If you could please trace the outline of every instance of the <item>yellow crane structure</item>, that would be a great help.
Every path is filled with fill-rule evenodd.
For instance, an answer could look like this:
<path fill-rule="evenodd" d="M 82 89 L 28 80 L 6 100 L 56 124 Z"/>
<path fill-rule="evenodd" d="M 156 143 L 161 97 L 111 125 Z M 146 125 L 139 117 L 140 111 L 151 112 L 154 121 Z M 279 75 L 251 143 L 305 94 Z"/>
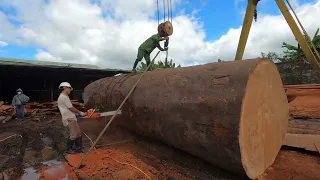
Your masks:
<path fill-rule="evenodd" d="M 311 65 L 314 70 L 319 71 L 320 69 L 320 64 L 319 66 L 320 59 L 319 55 L 316 49 L 312 43 L 310 39 L 298 18 L 294 12 L 288 0 L 286 0 L 289 6 L 296 18 L 300 26 L 304 33 L 304 35 L 303 35 L 294 19 L 289 10 L 284 0 L 275 0 L 278 6 L 286 21 L 294 35 L 296 39 L 300 45 L 307 59 Z M 248 0 L 248 2 L 245 16 L 238 45 L 235 60 L 242 60 L 249 33 L 250 31 L 253 19 L 256 18 L 256 7 L 258 3 L 261 0 Z M 315 51 L 315 54 L 310 48 L 309 43 L 312 47 Z M 309 41 L 308 45 L 307 39 Z"/>

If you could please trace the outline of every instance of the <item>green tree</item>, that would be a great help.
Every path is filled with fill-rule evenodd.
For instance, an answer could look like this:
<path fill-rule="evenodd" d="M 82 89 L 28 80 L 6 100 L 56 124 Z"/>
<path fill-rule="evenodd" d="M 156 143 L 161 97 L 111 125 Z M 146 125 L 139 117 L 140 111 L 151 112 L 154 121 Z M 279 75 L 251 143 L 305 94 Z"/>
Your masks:
<path fill-rule="evenodd" d="M 178 68 L 182 66 L 180 65 L 176 66 L 175 62 L 174 64 L 172 60 L 172 58 L 169 62 L 168 60 L 163 61 L 159 61 L 156 63 L 154 63 L 152 64 L 150 69 L 152 70 L 160 68 L 164 69 L 165 68 Z M 147 67 L 146 63 L 142 62 L 141 61 L 139 68 L 138 66 L 137 71 L 141 71 L 140 72 L 144 71 Z"/>
<path fill-rule="evenodd" d="M 304 53 L 298 43 L 298 46 L 291 45 L 287 43 L 283 42 L 282 47 L 286 49 L 282 52 L 284 53 L 282 60 L 281 58 L 281 61 L 288 61 L 303 60 L 307 60 Z M 309 41 L 308 42 L 309 47 L 310 47 L 314 54 L 316 53 L 314 49 L 313 50 L 312 45 L 313 44 L 316 48 L 319 53 L 320 47 L 320 35 L 318 35 L 319 31 L 319 28 L 318 28 L 315 34 L 312 39 L 311 39 L 312 44 Z M 305 34 L 305 38 L 308 39 L 306 36 Z"/>
<path fill-rule="evenodd" d="M 272 60 L 274 62 L 280 62 L 281 57 L 282 59 L 281 55 L 277 54 L 274 52 L 269 52 L 268 54 L 261 52 L 261 57 L 259 58 L 266 58 Z"/>
<path fill-rule="evenodd" d="M 263 58 L 267 58 L 272 60 L 275 62 L 297 61 L 307 60 L 304 53 L 300 47 L 299 44 L 296 46 L 283 42 L 282 45 L 283 50 L 283 54 L 280 55 L 273 52 L 268 52 L 270 53 L 266 54 L 262 52 L 261 55 Z M 319 53 L 320 50 L 320 35 L 318 35 L 319 31 L 319 27 L 311 41 L 316 48 Z M 309 46 L 312 50 L 314 54 L 315 53 L 314 49 L 312 47 L 311 43 L 309 42 Z M 308 38 L 306 37 L 305 37 L 306 39 Z"/>

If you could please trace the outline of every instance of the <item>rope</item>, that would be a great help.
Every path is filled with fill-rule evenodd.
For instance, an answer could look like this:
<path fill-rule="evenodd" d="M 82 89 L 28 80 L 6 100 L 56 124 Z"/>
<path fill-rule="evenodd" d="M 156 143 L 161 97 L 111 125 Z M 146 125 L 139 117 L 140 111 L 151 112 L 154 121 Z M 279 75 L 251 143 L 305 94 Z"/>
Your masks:
<path fill-rule="evenodd" d="M 108 158 L 110 158 L 115 161 L 119 163 L 124 165 L 128 165 L 134 168 L 139 171 L 143 174 L 150 180 L 152 180 L 150 176 L 149 176 L 139 168 L 131 164 L 119 161 L 107 155 Z"/>
<path fill-rule="evenodd" d="M 140 172 L 144 175 L 150 180 L 152 180 L 150 176 L 149 176 L 143 171 L 139 168 L 131 164 L 119 161 L 107 155 L 105 155 L 109 158 L 110 158 L 115 161 L 119 163 L 124 165 L 128 165 L 134 168 Z M 93 146 L 93 142 L 92 140 L 87 134 L 83 132 L 83 133 L 91 142 Z M 100 154 L 94 146 L 94 148 L 98 156 L 100 155 Z"/>
<path fill-rule="evenodd" d="M 19 136 L 22 138 L 22 136 L 18 134 L 14 134 L 12 135 L 0 140 L 0 142 L 2 142 L 13 137 L 18 135 Z"/>
<path fill-rule="evenodd" d="M 107 124 L 101 132 L 95 141 L 90 148 L 86 153 L 85 155 L 81 160 L 77 167 L 78 170 L 80 167 L 87 157 L 90 151 L 94 148 L 96 144 L 107 129 L 114 119 L 118 112 L 119 111 L 130 96 L 140 81 L 147 71 L 151 66 L 154 63 L 151 63 L 150 63 L 143 73 L 142 73 L 140 77 L 136 82 L 128 94 L 118 108 L 115 113 Z M 159 50 L 158 52 L 154 58 L 153 58 L 152 62 L 153 62 L 156 57 L 157 57 L 160 52 Z"/>
<path fill-rule="evenodd" d="M 286 0 L 286 1 L 288 5 L 292 11 L 298 22 L 298 23 L 306 36 L 308 41 L 310 42 L 308 43 L 311 43 L 312 48 L 315 52 L 319 62 L 320 58 L 320 56 L 312 41 L 309 36 L 304 27 L 300 21 L 294 10 L 291 5 L 289 1 L 290 0 Z"/>

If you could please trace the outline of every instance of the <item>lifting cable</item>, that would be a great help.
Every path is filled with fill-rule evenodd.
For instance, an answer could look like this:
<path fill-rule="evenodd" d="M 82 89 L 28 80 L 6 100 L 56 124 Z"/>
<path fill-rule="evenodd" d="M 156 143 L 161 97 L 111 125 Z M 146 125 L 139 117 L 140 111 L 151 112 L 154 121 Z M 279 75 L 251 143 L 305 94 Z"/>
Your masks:
<path fill-rule="evenodd" d="M 170 0 L 169 9 L 170 7 L 170 12 L 171 24 L 173 23 L 172 20 L 172 0 Z"/>
<path fill-rule="evenodd" d="M 167 0 L 167 2 L 166 4 L 166 0 L 163 0 L 163 14 L 164 22 L 165 24 L 166 20 L 170 21 L 172 25 L 172 0 Z M 159 4 L 158 0 L 157 1 L 157 5 L 158 21 L 158 26 L 160 25 L 160 21 L 159 18 L 160 20 L 159 9 Z M 169 42 L 168 40 L 164 43 L 164 47 L 168 47 Z M 168 50 L 166 50 L 166 61 L 168 58 Z M 166 12 L 167 14 L 167 18 L 169 19 L 166 19 Z M 167 7 L 167 12 L 166 9 L 166 5 Z"/>
<path fill-rule="evenodd" d="M 303 31 L 303 32 L 305 35 L 310 44 L 311 44 L 312 48 L 315 52 L 317 59 L 318 63 L 320 60 L 320 56 L 312 41 L 309 36 L 302 24 L 299 19 L 291 5 L 289 1 L 290 0 L 286 0 L 286 1 L 288 5 L 292 11 L 297 21 L 300 26 L 300 27 Z"/>
<path fill-rule="evenodd" d="M 160 19 L 159 8 L 159 0 L 157 0 L 157 7 L 158 21 L 158 27 L 160 23 Z"/>
<path fill-rule="evenodd" d="M 167 14 L 168 19 L 167 20 L 171 22 L 171 24 L 173 24 L 172 11 L 172 0 L 167 0 L 167 3 L 166 2 L 166 0 L 163 0 L 163 13 L 164 23 L 166 22 L 166 12 Z M 160 24 L 160 15 L 159 4 L 159 0 L 157 0 L 157 7 L 158 23 L 158 27 Z M 169 41 L 169 40 L 164 43 L 164 47 L 168 47 Z M 168 50 L 166 50 L 166 61 L 168 58 Z M 166 10 L 166 6 L 167 4 L 167 13 Z"/>
<path fill-rule="evenodd" d="M 164 12 L 163 15 L 164 13 L 164 21 L 165 23 L 166 15 L 166 11 L 165 4 L 165 0 L 163 0 L 163 4 L 164 10 L 163 8 Z"/>
<path fill-rule="evenodd" d="M 167 0 L 168 8 L 168 21 L 170 21 L 170 13 L 169 10 L 170 12 L 170 7 L 169 0 Z"/>

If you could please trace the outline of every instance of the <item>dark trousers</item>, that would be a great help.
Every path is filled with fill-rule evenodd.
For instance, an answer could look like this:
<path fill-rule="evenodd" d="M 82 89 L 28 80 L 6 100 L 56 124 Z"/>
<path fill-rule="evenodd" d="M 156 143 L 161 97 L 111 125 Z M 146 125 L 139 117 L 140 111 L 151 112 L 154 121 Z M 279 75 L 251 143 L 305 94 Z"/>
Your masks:
<path fill-rule="evenodd" d="M 14 106 L 16 107 L 16 116 L 18 120 L 23 120 L 24 118 L 24 106 L 22 105 L 18 105 Z"/>
<path fill-rule="evenodd" d="M 149 66 L 150 62 L 150 55 L 151 53 L 145 51 L 140 49 L 138 49 L 138 52 L 137 57 L 134 64 L 133 69 L 134 70 L 135 70 L 138 63 L 144 58 L 146 61 L 146 65 Z"/>

